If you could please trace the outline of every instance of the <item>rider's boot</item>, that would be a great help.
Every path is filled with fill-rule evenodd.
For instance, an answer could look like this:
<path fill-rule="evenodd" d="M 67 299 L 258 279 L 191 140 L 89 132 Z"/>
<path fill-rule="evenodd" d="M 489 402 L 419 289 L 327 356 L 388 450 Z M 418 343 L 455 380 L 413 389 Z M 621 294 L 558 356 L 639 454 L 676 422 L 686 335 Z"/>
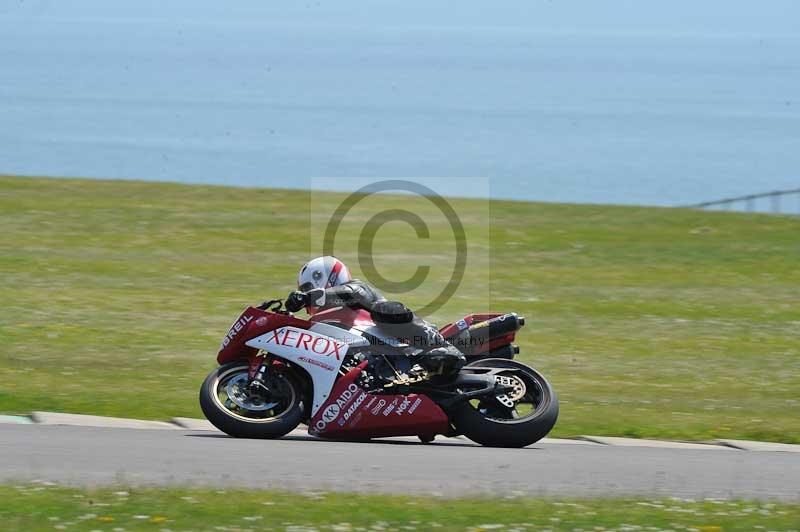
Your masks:
<path fill-rule="evenodd" d="M 444 338 L 436 327 L 419 317 L 414 315 L 409 309 L 400 303 L 394 302 L 385 302 L 376 307 L 372 312 L 372 316 L 384 331 L 392 336 L 405 339 L 410 345 L 410 350 L 417 352 L 411 355 L 414 365 L 407 375 L 399 375 L 393 384 L 407 384 L 424 381 L 432 377 L 447 380 L 457 375 L 459 370 L 465 365 L 466 359 L 463 353 Z"/>
<path fill-rule="evenodd" d="M 455 377 L 466 362 L 466 357 L 458 349 L 451 345 L 445 344 L 434 348 L 428 351 L 419 354 L 415 357 L 416 365 L 422 367 L 427 373 L 427 379 L 435 378 L 436 381 L 447 382 Z"/>

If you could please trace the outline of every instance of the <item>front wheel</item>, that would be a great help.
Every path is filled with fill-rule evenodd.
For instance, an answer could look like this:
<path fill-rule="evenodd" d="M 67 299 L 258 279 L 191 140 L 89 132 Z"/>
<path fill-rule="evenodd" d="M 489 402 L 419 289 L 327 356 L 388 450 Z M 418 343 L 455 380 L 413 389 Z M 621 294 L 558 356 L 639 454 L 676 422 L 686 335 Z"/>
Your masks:
<path fill-rule="evenodd" d="M 304 420 L 305 404 L 302 388 L 297 379 L 289 372 L 271 374 L 265 381 L 266 389 L 250 386 L 248 361 L 236 361 L 218 368 L 207 377 L 200 390 L 200 405 L 207 419 L 218 429 L 231 436 L 239 438 L 262 439 L 274 439 L 282 437 L 290 433 Z"/>
<path fill-rule="evenodd" d="M 558 421 L 559 405 L 556 394 L 544 376 L 534 369 L 516 361 L 503 359 L 487 359 L 470 363 L 467 367 L 484 368 L 497 377 L 501 383 L 513 387 L 513 391 L 499 397 L 488 397 L 462 403 L 453 409 L 450 416 L 457 430 L 471 440 L 484 446 L 518 448 L 530 445 L 546 437 Z"/>

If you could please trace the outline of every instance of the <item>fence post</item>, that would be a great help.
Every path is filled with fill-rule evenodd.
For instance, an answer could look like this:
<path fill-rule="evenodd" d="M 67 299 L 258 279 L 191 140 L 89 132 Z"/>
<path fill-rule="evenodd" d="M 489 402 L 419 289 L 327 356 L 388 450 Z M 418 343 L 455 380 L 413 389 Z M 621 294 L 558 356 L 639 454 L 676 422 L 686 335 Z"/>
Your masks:
<path fill-rule="evenodd" d="M 772 208 L 773 213 L 780 213 L 780 193 L 776 191 L 770 194 L 771 198 L 771 202 Z"/>
<path fill-rule="evenodd" d="M 769 192 L 736 197 L 732 197 L 690 205 L 685 207 L 704 210 L 707 209 L 718 209 L 729 210 L 737 208 L 738 205 L 743 204 L 744 208 L 749 212 L 754 212 L 757 206 L 756 201 L 762 198 L 769 198 L 771 211 L 777 214 L 782 213 L 782 197 L 785 196 L 797 195 L 797 204 L 798 214 L 800 214 L 800 188 L 796 189 L 790 189 L 773 191 Z M 792 212 L 790 207 L 787 212 Z"/>

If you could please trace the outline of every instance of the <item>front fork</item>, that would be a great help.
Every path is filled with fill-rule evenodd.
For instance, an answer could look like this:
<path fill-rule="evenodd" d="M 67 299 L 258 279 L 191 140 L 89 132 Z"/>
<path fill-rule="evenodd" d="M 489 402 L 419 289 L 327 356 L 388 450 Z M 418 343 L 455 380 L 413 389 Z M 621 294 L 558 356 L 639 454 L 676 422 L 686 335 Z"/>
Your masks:
<path fill-rule="evenodd" d="M 248 361 L 249 366 L 248 370 L 249 376 L 249 393 L 258 395 L 268 400 L 272 397 L 272 390 L 266 382 L 271 382 L 271 378 L 286 372 L 291 373 L 291 365 L 281 360 L 270 357 L 268 353 L 260 352 L 258 354 L 250 357 Z M 304 393 L 307 397 L 311 397 L 313 390 L 310 380 L 302 380 L 301 385 Z M 311 401 L 306 401 L 307 405 L 307 416 L 310 418 Z"/>
<path fill-rule="evenodd" d="M 255 379 L 257 374 L 261 372 L 262 367 L 266 358 L 263 354 L 260 353 L 256 355 L 249 358 L 249 378 L 251 381 Z"/>
<path fill-rule="evenodd" d="M 264 396 L 269 396 L 270 390 L 265 381 L 267 377 L 267 372 L 271 364 L 270 360 L 264 354 L 260 353 L 254 356 L 249 359 L 249 392 Z"/>

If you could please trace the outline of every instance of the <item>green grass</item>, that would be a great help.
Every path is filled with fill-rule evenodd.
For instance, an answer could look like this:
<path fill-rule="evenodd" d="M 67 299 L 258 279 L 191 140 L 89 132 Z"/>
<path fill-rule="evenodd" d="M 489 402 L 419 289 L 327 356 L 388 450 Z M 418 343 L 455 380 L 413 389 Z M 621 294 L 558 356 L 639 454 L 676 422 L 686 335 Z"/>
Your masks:
<path fill-rule="evenodd" d="M 519 338 L 523 359 L 547 374 L 561 396 L 562 415 L 554 436 L 597 434 L 680 439 L 743 438 L 800 443 L 800 218 L 648 208 L 454 200 L 466 228 L 470 255 L 465 285 L 432 319 L 441 323 L 481 310 L 518 311 L 530 320 Z M 196 395 L 202 379 L 212 369 L 220 338 L 245 305 L 288 293 L 301 263 L 317 254 L 326 216 L 345 196 L 340 194 L 127 182 L 0 177 L 0 412 L 13 413 L 47 410 L 161 419 L 177 416 L 200 416 Z M 379 271 L 392 280 L 407 278 L 420 263 L 434 266 L 430 282 L 401 298 L 413 307 L 424 305 L 447 282 L 453 258 L 451 233 L 429 204 L 397 195 L 379 199 L 381 208 L 410 208 L 432 222 L 432 239 L 419 241 L 407 225 L 390 224 L 381 229 L 374 251 Z M 365 207 L 345 221 L 336 252 L 359 271 L 356 241 L 369 210 Z"/>
<path fill-rule="evenodd" d="M 730 501 L 641 500 L 637 499 L 571 501 L 524 499 L 497 499 L 453 500 L 434 497 L 374 496 L 343 494 L 293 494 L 247 490 L 115 490 L 83 491 L 44 485 L 0 487 L 0 518 L 6 531 L 52 530 L 99 531 L 126 530 L 171 531 L 190 530 L 239 531 L 254 530 L 319 531 L 460 530 L 482 531 L 577 530 L 626 530 L 719 532 L 737 530 L 798 530 L 800 526 L 800 505 Z"/>

